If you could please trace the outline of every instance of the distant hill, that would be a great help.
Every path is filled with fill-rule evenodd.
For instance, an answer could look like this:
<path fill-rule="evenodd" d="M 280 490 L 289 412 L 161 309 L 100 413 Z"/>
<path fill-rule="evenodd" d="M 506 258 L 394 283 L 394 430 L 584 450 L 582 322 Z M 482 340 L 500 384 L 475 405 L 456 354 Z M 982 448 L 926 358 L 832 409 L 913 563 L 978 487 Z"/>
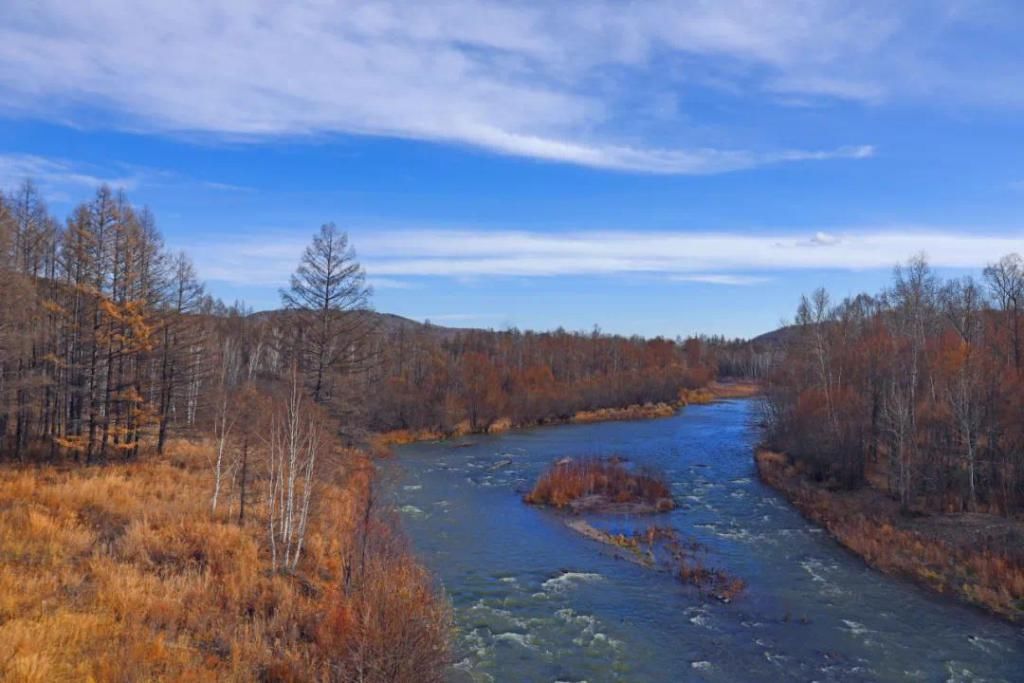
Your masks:
<path fill-rule="evenodd" d="M 370 316 L 375 326 L 382 332 L 388 335 L 403 331 L 408 333 L 427 332 L 442 339 L 449 339 L 463 333 L 482 331 L 478 328 L 451 327 L 416 321 L 399 315 L 374 311 L 368 311 L 364 314 Z M 287 318 L 292 313 L 286 309 L 274 309 L 251 313 L 252 318 L 270 320 Z"/>
<path fill-rule="evenodd" d="M 762 334 L 755 337 L 750 340 L 751 345 L 758 348 L 778 348 L 786 346 L 794 340 L 799 331 L 798 327 L 794 325 L 788 325 Z"/>

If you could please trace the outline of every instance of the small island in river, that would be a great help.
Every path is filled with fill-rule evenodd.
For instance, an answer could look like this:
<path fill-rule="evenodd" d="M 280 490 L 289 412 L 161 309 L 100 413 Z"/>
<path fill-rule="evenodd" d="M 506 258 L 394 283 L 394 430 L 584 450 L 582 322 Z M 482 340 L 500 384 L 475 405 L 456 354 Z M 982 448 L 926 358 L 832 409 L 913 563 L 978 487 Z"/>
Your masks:
<path fill-rule="evenodd" d="M 603 512 L 625 514 L 645 514 L 668 511 L 676 507 L 669 486 L 662 476 L 648 468 L 632 469 L 620 458 L 561 459 L 541 476 L 533 488 L 524 498 L 525 502 L 536 505 L 545 505 L 577 513 L 590 512 Z"/>

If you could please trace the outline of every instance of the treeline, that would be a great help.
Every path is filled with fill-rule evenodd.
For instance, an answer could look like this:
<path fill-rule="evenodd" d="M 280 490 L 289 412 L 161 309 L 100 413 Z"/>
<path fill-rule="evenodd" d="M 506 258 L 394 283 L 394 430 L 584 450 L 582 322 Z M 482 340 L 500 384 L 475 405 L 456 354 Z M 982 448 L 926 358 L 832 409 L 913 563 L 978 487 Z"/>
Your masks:
<path fill-rule="evenodd" d="M 442 335 L 427 326 L 414 329 L 402 327 L 381 334 L 381 361 L 369 376 L 370 428 L 379 431 L 398 429 L 426 429 L 449 433 L 454 430 L 479 431 L 502 419 L 514 426 L 568 418 L 578 412 L 653 402 L 677 402 L 681 389 L 702 387 L 715 377 L 708 351 L 697 338 L 683 342 L 607 335 L 595 330 L 589 334 L 558 331 L 548 333 L 471 331 Z"/>
<path fill-rule="evenodd" d="M 132 206 L 123 193 L 101 187 L 90 200 L 76 206 L 62 225 L 49 213 L 37 187 L 28 181 L 0 200 L 0 454 L 17 459 L 69 457 L 88 463 L 136 456 L 147 438 L 162 453 L 169 434 L 216 434 L 248 395 L 276 395 L 285 400 L 293 373 L 299 376 L 306 395 L 346 439 L 358 442 L 368 431 L 429 430 L 441 433 L 485 430 L 498 420 L 516 426 L 570 417 L 576 412 L 654 402 L 677 402 L 680 390 L 706 385 L 729 358 L 728 373 L 744 367 L 738 351 L 723 340 L 628 338 L 600 333 L 459 331 L 409 323 L 391 325 L 370 310 L 370 289 L 346 235 L 328 224 L 313 238 L 282 297 L 282 310 L 254 314 L 239 303 L 229 307 L 207 295 L 187 255 L 167 250 L 150 211 Z"/>
<path fill-rule="evenodd" d="M 406 546 L 390 512 L 379 501 L 372 462 L 339 438 L 352 418 L 346 389 L 370 367 L 374 330 L 366 313 L 370 290 L 344 234 L 325 224 L 301 258 L 274 323 L 206 296 L 186 255 L 167 251 L 150 212 L 131 205 L 123 194 L 102 187 L 61 224 L 49 214 L 37 188 L 26 182 L 16 192 L 0 195 L 0 457 L 15 462 L 3 470 L 4 506 L 12 511 L 0 533 L 0 554 L 11 559 L 4 582 L 28 585 L 28 576 L 44 574 L 55 586 L 44 592 L 89 615 L 98 626 L 86 635 L 123 650 L 82 655 L 86 668 L 129 672 L 97 678 L 123 678 L 139 670 L 206 671 L 205 677 L 247 680 L 444 680 L 450 635 L 448 604 Z M 63 670 L 78 658 L 65 644 L 82 641 L 80 626 L 48 620 L 45 638 L 5 643 L 13 654 L 0 664 L 0 678 L 22 659 L 34 662 L 32 671 Z M 105 603 L 73 590 L 70 585 L 103 585 L 120 580 L 118 597 L 137 607 L 122 615 Z M 37 628 L 36 610 L 25 608 L 10 615 L 22 629 Z M 83 467 L 42 468 L 54 460 Z M 80 538 L 104 538 L 77 549 Z M 43 543 L 46 553 L 28 552 Z"/>
<path fill-rule="evenodd" d="M 1024 261 L 1014 253 L 985 268 L 980 281 L 971 277 L 942 280 L 920 256 L 895 269 L 891 286 L 876 295 L 862 294 L 835 304 L 823 289 L 801 300 L 794 327 L 785 334 L 782 359 L 773 364 L 766 408 L 772 444 L 808 464 L 816 477 L 848 489 L 868 483 L 887 491 L 906 509 L 989 511 L 1012 515 L 1024 504 Z"/>
<path fill-rule="evenodd" d="M 135 456 L 142 433 L 156 433 L 162 449 L 171 419 L 197 420 L 203 367 L 208 361 L 203 335 L 194 316 L 211 307 L 186 256 L 166 251 L 151 213 L 131 206 L 123 195 L 102 187 L 91 201 L 77 206 L 62 226 L 49 214 L 37 188 L 27 181 L 15 192 L 0 198 L 0 439 L 5 453 L 22 460 L 29 454 L 55 456 L 60 450 L 88 463 L 114 455 Z"/>

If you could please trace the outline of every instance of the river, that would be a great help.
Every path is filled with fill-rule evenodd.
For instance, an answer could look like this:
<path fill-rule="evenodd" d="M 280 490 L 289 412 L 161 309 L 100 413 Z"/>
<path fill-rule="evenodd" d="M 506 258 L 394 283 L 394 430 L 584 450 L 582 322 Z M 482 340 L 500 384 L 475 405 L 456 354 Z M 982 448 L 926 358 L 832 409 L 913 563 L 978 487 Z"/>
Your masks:
<path fill-rule="evenodd" d="M 781 496 L 758 481 L 751 454 L 758 437 L 755 402 L 739 400 L 687 408 L 673 417 L 652 420 L 548 427 L 401 447 L 385 467 L 385 477 L 417 554 L 441 579 L 455 609 L 458 630 L 453 681 L 729 681 L 1024 680 L 1024 629 L 870 569 L 791 508 Z M 708 546 L 707 563 L 746 580 L 748 590 L 731 605 L 708 599 L 669 576 L 615 558 L 614 550 L 568 530 L 559 514 L 523 504 L 520 497 L 547 465 L 563 456 L 614 455 L 661 469 L 670 481 L 680 508 L 655 519 Z M 614 531 L 646 528 L 652 519 L 587 515 L 593 526 Z"/>

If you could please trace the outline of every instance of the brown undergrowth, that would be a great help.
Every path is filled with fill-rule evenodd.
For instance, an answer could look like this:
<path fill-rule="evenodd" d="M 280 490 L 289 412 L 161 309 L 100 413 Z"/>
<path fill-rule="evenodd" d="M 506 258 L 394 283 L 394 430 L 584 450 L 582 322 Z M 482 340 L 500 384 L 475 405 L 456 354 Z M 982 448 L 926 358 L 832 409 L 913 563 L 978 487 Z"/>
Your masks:
<path fill-rule="evenodd" d="M 237 501 L 210 512 L 211 477 L 207 445 L 177 442 L 165 458 L 93 467 L 0 467 L 0 681 L 307 681 L 311 680 L 420 681 L 442 680 L 446 664 L 451 611 L 429 575 L 416 561 L 387 517 L 377 513 L 363 526 L 369 471 L 365 463 L 323 486 L 302 559 L 294 574 L 269 572 L 259 501 L 248 504 L 248 517 L 239 524 Z M 363 553 L 361 528 L 369 529 Z"/>
<path fill-rule="evenodd" d="M 532 490 L 523 498 L 527 503 L 571 510 L 575 512 L 592 511 L 623 512 L 635 513 L 668 511 L 675 507 L 668 484 L 659 473 L 643 468 L 636 470 L 629 468 L 618 458 L 588 458 L 577 460 L 564 459 L 551 466 L 539 479 Z"/>
<path fill-rule="evenodd" d="M 663 417 L 670 417 L 676 413 L 678 406 L 665 403 L 647 403 L 615 408 L 605 408 L 588 411 L 579 411 L 572 416 L 571 423 L 593 423 L 597 422 L 648 419 Z"/>
<path fill-rule="evenodd" d="M 832 536 L 875 568 L 911 579 L 938 592 L 951 594 L 1014 621 L 1024 621 L 1024 532 L 1019 523 L 986 515 L 936 515 L 911 517 L 900 514 L 897 504 L 878 491 L 868 487 L 852 492 L 835 492 L 811 481 L 789 456 L 766 450 L 757 450 L 756 459 L 761 479 L 784 494 L 807 518 L 825 527 Z"/>
<path fill-rule="evenodd" d="M 518 422 L 509 417 L 500 417 L 473 430 L 468 420 L 463 420 L 447 431 L 435 429 L 397 429 L 374 435 L 371 440 L 374 446 L 384 452 L 390 447 L 426 441 L 436 441 L 478 433 L 501 433 L 512 429 L 571 423 L 584 424 L 612 421 L 624 421 L 672 417 L 679 409 L 689 405 L 702 405 L 725 399 L 751 398 L 760 394 L 764 388 L 754 381 L 715 381 L 704 387 L 680 390 L 678 401 L 641 403 L 579 411 L 567 416 L 553 416 L 537 421 Z"/>

